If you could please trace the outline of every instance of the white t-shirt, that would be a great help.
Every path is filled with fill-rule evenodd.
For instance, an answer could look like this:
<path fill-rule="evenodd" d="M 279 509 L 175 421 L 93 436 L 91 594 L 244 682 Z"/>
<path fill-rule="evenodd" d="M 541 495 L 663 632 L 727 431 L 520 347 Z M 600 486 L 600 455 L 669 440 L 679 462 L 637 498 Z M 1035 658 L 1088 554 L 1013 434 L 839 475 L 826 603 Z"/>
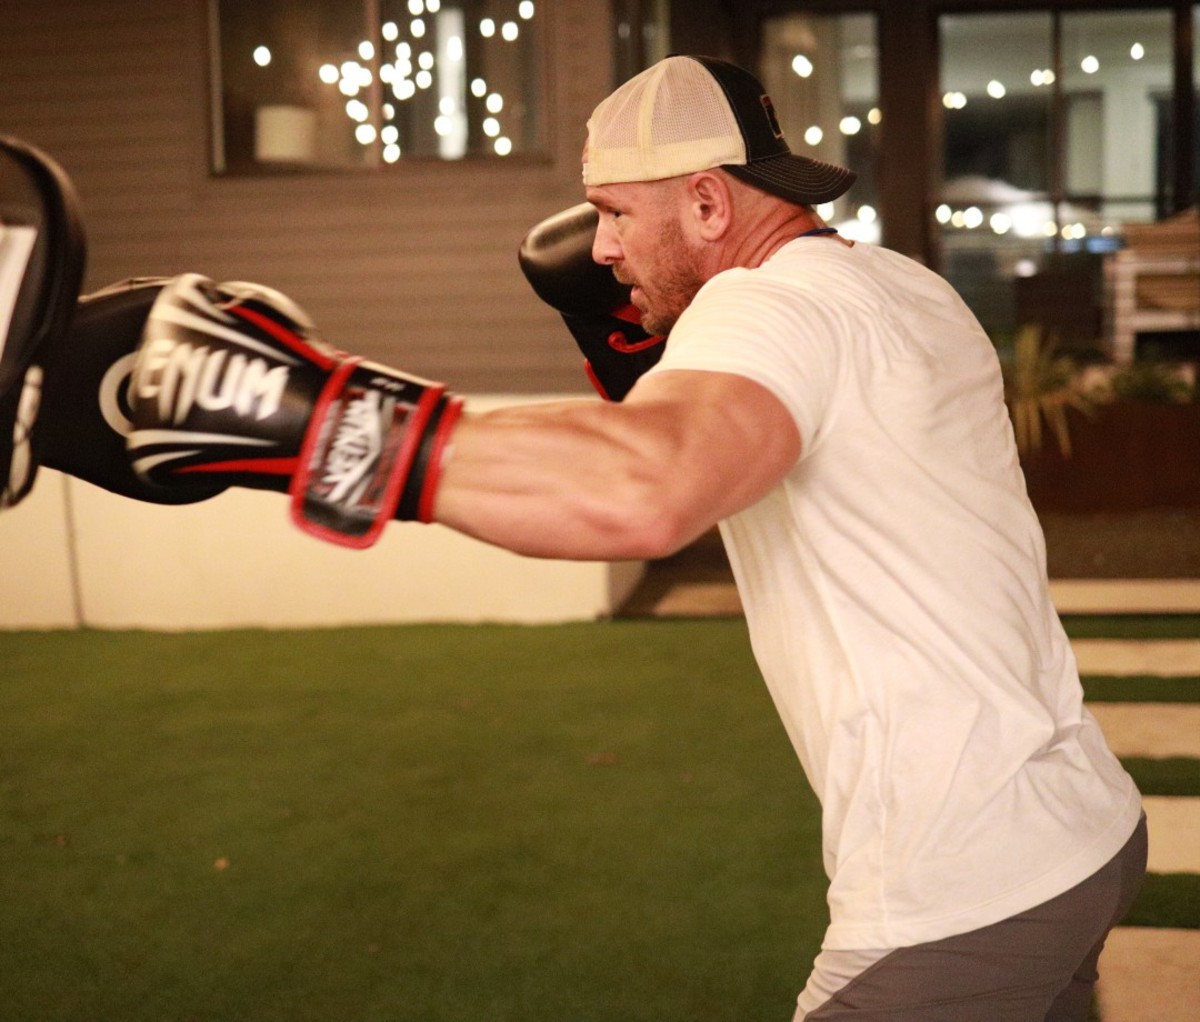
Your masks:
<path fill-rule="evenodd" d="M 792 743 L 823 808 L 823 846 L 832 921 L 823 946 L 833 949 L 895 948 L 969 931 L 1038 905 L 1084 880 L 1116 854 L 1141 815 L 1141 798 L 1083 704 L 1076 663 L 1049 596 L 1043 535 L 1025 491 L 993 346 L 961 299 L 940 277 L 894 251 L 812 237 L 792 241 L 756 270 L 730 270 L 707 282 L 675 327 L 656 372 L 687 369 L 736 373 L 764 385 L 791 411 L 802 437 L 802 457 L 784 480 L 761 501 L 720 524 L 746 613 L 754 653 Z"/>

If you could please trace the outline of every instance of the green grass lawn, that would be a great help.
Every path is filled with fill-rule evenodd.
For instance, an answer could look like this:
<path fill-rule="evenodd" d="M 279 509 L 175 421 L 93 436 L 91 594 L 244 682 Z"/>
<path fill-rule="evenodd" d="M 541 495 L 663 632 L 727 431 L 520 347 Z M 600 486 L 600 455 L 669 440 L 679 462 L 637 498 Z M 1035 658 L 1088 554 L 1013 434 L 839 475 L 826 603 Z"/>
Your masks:
<path fill-rule="evenodd" d="M 0 1018 L 19 1020 L 304 1020 L 646 1022 L 788 1018 L 826 923 L 817 808 L 754 667 L 740 622 L 621 623 L 554 628 L 448 627 L 168 635 L 94 632 L 0 635 L 0 721 Z"/>
<path fill-rule="evenodd" d="M 819 844 L 819 812 L 754 666 L 741 620 L 629 621 L 549 627 L 454 626 L 166 634 L 96 632 L 0 633 L 0 1019 L 225 1022 L 336 1020 L 407 1022 L 739 1022 L 788 1018 L 827 922 Z M 1200 927 L 1200 878 L 1152 877 L 1131 922 Z M 1138 780 L 1174 794 L 1197 783 L 1195 760 L 1131 762 Z"/>
<path fill-rule="evenodd" d="M 1185 639 L 1200 638 L 1200 614 L 1173 614 L 1157 615 L 1135 614 L 1115 615 L 1065 615 L 1062 619 L 1065 630 L 1069 636 L 1076 639 L 1095 638 L 1124 639 Z"/>
<path fill-rule="evenodd" d="M 1160 677 L 1131 675 L 1127 676 L 1086 676 L 1082 679 L 1086 701 L 1091 702 L 1193 703 L 1200 701 L 1200 679 L 1193 677 Z"/>

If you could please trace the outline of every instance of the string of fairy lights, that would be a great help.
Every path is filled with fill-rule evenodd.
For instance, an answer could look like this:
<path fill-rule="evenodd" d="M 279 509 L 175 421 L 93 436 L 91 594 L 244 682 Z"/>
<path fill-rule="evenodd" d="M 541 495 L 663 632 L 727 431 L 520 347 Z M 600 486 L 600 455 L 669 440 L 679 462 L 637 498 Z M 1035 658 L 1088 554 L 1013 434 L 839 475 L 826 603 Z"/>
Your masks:
<path fill-rule="evenodd" d="M 406 144 L 398 124 L 403 106 L 426 95 L 436 97 L 430 125 L 437 139 L 439 156 L 456 159 L 466 154 L 470 126 L 467 93 L 482 104 L 483 115 L 477 126 L 497 156 L 508 156 L 516 148 L 503 123 L 508 100 L 500 89 L 478 74 L 467 80 L 467 51 L 473 34 L 477 44 L 517 44 L 537 14 L 534 0 L 521 0 L 512 7 L 511 18 L 481 16 L 469 19 L 462 6 L 435 0 L 406 0 L 406 17 L 384 20 L 380 26 L 379 40 L 363 39 L 357 45 L 356 52 L 339 63 L 324 62 L 316 73 L 324 86 L 336 89 L 344 101 L 345 116 L 354 124 L 354 138 L 361 147 L 379 146 L 383 162 L 395 163 L 405 154 Z M 256 63 L 264 67 L 272 61 L 269 47 L 259 46 L 252 55 Z"/>

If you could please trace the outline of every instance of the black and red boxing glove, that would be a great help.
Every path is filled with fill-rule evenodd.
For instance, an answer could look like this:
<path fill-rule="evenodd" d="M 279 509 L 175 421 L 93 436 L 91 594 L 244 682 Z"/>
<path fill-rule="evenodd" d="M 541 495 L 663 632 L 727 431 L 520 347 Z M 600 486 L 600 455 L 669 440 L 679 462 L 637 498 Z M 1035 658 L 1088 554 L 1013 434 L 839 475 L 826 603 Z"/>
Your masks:
<path fill-rule="evenodd" d="M 234 485 L 288 492 L 294 520 L 303 530 L 328 541 L 359 548 L 373 544 L 390 518 L 429 521 L 446 444 L 461 410 L 461 400 L 434 383 L 344 353 L 321 339 L 304 311 L 280 292 L 247 282 L 218 283 L 193 273 L 169 281 L 153 301 L 134 362 L 129 391 L 132 424 L 127 446 L 134 470 L 146 481 L 159 486 Z"/>
<path fill-rule="evenodd" d="M 126 497 L 146 502 L 176 505 L 206 500 L 227 488 L 220 481 L 197 477 L 168 487 L 143 479 L 132 469 L 127 452 L 127 436 L 131 429 L 128 381 L 150 308 L 169 278 L 146 278 L 121 282 L 78 299 L 70 329 L 45 347 L 42 360 L 44 371 L 41 410 L 33 440 L 41 463 Z"/>
<path fill-rule="evenodd" d="M 607 400 L 622 401 L 639 377 L 661 358 L 665 337 L 650 334 L 642 328 L 640 312 L 630 303 L 630 287 L 617 281 L 610 268 L 592 260 L 592 248 L 598 222 L 598 211 L 586 202 L 549 217 L 530 230 L 521 243 L 518 253 L 519 264 L 537 296 L 559 312 L 585 359 L 585 370 L 597 391 Z"/>

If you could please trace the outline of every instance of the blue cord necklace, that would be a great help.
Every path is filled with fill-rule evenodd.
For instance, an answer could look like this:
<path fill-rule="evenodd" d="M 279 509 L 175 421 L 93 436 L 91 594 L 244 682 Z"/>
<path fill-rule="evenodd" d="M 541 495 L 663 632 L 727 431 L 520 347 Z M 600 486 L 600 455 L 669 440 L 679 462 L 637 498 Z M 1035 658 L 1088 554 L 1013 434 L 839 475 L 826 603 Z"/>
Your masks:
<path fill-rule="evenodd" d="M 821 227 L 808 230 L 797 236 L 801 238 L 806 236 L 827 235 L 837 234 L 838 232 L 837 228 L 827 227 Z"/>

